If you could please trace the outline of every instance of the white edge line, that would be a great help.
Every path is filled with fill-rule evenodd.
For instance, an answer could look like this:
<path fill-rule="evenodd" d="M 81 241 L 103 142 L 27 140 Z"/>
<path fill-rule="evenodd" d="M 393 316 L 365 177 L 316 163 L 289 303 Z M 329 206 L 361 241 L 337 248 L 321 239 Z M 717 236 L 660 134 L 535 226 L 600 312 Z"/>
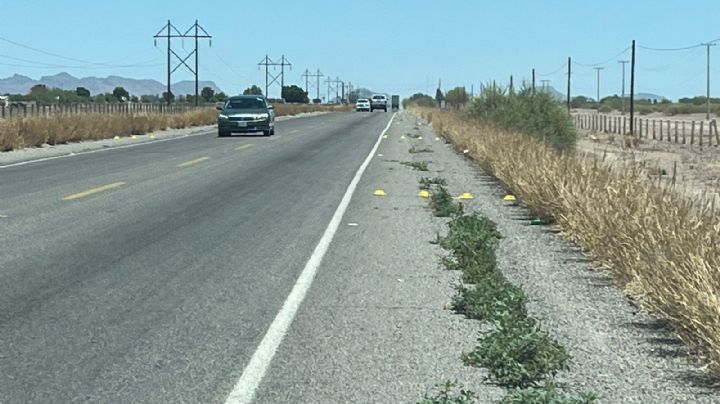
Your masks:
<path fill-rule="evenodd" d="M 150 144 L 158 143 L 190 137 L 210 134 L 215 129 L 209 129 L 182 135 L 175 136 L 171 135 L 167 138 L 150 140 L 131 144 L 103 147 L 98 149 L 75 152 L 54 156 L 17 162 L 4 165 L 0 165 L 0 169 L 26 165 L 36 163 L 64 158 L 73 157 L 83 155 L 122 149 Z M 279 118 L 286 118 L 279 121 L 281 122 L 289 120 L 305 118 L 310 118 L 322 114 L 318 114 L 314 115 L 289 115 L 278 117 Z M 29 148 L 26 150 L 32 150 L 35 148 Z M 105 140 L 112 140 L 110 139 L 102 139 Z"/>
<path fill-rule="evenodd" d="M 315 275 L 339 226 L 361 177 L 375 154 L 382 140 L 382 136 L 387 132 L 397 113 L 394 113 L 370 152 L 355 174 L 337 208 L 331 220 L 279 312 L 274 319 L 243 372 L 240 378 L 226 400 L 224 404 L 247 404 L 251 403 L 260 384 L 296 313 L 312 283 Z"/>

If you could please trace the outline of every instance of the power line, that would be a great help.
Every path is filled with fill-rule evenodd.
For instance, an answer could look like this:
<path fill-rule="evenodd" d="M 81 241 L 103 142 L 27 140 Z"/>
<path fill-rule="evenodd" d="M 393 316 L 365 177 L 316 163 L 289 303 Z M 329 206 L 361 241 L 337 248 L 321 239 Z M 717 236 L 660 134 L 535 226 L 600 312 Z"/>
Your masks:
<path fill-rule="evenodd" d="M 550 76 L 556 74 L 562 70 L 566 68 L 566 64 L 564 62 L 563 64 L 553 71 L 549 73 L 538 73 L 538 76 Z"/>
<path fill-rule="evenodd" d="M 586 67 L 595 67 L 605 65 L 610 63 L 614 60 L 623 55 L 629 50 L 630 50 L 630 47 L 627 47 L 612 57 L 607 59 L 607 60 L 591 64 L 587 64 L 578 62 L 572 62 L 575 64 L 579 66 Z"/>
<path fill-rule="evenodd" d="M 640 45 L 637 45 L 638 48 L 646 50 L 657 51 L 679 51 L 702 47 L 704 45 L 702 44 L 698 44 L 690 46 L 675 48 L 658 48 L 648 47 Z"/>

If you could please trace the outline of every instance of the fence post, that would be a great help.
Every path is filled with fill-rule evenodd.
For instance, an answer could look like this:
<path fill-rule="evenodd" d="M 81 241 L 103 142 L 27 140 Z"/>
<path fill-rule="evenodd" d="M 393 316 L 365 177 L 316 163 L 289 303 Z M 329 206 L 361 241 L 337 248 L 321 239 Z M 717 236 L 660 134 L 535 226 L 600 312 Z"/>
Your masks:
<path fill-rule="evenodd" d="M 682 126 L 681 124 L 682 130 L 682 144 L 686 144 L 686 134 L 685 121 L 682 121 Z"/>
<path fill-rule="evenodd" d="M 675 130 L 674 143 L 677 144 L 678 142 L 678 121 L 675 121 L 674 127 L 675 125 Z"/>
<path fill-rule="evenodd" d="M 694 145 L 694 135 L 695 125 L 695 121 L 692 121 L 691 124 L 691 129 L 690 144 L 693 145 Z"/>
<path fill-rule="evenodd" d="M 713 119 L 712 122 L 714 128 L 716 139 L 716 147 L 720 145 L 720 136 L 718 133 L 717 123 L 715 119 Z"/>
<path fill-rule="evenodd" d="M 703 137 L 704 121 L 700 121 L 699 138 L 699 145 L 702 150 L 703 144 Z"/>
<path fill-rule="evenodd" d="M 6 114 L 5 109 L 5 105 L 3 104 L 4 105 L 0 105 L 0 116 L 3 120 L 5 118 Z"/>

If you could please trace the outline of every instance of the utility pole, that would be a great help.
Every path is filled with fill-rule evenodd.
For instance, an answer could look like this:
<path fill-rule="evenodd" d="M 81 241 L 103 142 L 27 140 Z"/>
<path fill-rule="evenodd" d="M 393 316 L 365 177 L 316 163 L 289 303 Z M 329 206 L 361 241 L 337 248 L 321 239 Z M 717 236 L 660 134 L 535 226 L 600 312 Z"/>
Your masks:
<path fill-rule="evenodd" d="M 269 86 L 275 83 L 278 83 L 278 78 L 281 89 L 281 93 L 280 98 L 282 98 L 282 91 L 284 84 L 284 67 L 289 66 L 292 70 L 292 64 L 282 54 L 280 61 L 275 62 L 266 55 L 258 64 L 259 67 L 264 65 L 265 69 L 265 96 L 269 98 Z M 274 70 L 277 66 L 281 66 L 281 70 L 279 74 L 275 75 L 269 72 L 269 66 L 273 66 Z"/>
<path fill-rule="evenodd" d="M 568 113 L 570 113 L 571 109 L 571 57 L 568 57 L 567 72 L 567 105 Z"/>
<path fill-rule="evenodd" d="M 635 40 L 632 40 L 631 53 L 631 68 L 630 91 L 630 134 L 633 135 L 634 133 L 634 92 L 635 70 Z"/>
<path fill-rule="evenodd" d="M 597 106 L 597 113 L 599 113 L 600 107 L 600 71 L 604 69 L 603 67 L 594 67 L 594 68 L 597 72 L 597 100 L 596 98 Z"/>
<path fill-rule="evenodd" d="M 715 43 L 705 43 L 701 45 L 706 46 L 707 50 L 707 66 L 706 77 L 707 81 L 706 96 L 707 109 L 706 114 L 706 120 L 710 120 L 710 46 L 715 46 Z"/>
<path fill-rule="evenodd" d="M 199 25 L 198 20 L 186 31 L 182 33 L 168 20 L 167 24 L 154 35 L 156 45 L 158 38 L 167 38 L 167 103 L 170 104 L 171 100 L 171 75 L 181 66 L 185 66 L 195 77 L 195 105 L 199 105 L 199 39 L 209 39 L 212 45 L 211 37 L 203 27 Z M 184 57 L 180 57 L 172 48 L 171 43 L 171 38 L 194 38 L 195 46 L 194 50 Z M 195 65 L 194 69 L 187 64 L 187 60 L 194 55 L 195 57 Z M 180 61 L 173 69 L 172 67 L 172 56 L 174 56 Z"/>
<path fill-rule="evenodd" d="M 334 80 L 329 77 L 324 81 L 327 85 L 327 100 L 329 103 L 330 99 L 331 93 L 334 89 L 335 93 L 335 99 L 337 102 L 337 99 L 339 95 L 339 88 L 338 84 L 342 83 L 342 81 L 337 76 L 335 80 Z"/>
<path fill-rule="evenodd" d="M 513 75 L 510 75 L 509 91 L 512 93 L 514 89 L 513 82 Z"/>
<path fill-rule="evenodd" d="M 309 97 L 310 86 L 312 82 L 308 79 L 312 78 L 316 78 L 316 83 L 311 85 L 316 89 L 316 99 L 320 99 L 320 78 L 324 76 L 318 68 L 316 73 L 310 73 L 308 69 L 302 75 L 306 81 L 306 91 Z"/>
<path fill-rule="evenodd" d="M 622 108 L 621 115 L 625 115 L 625 65 L 631 61 L 625 60 L 621 60 L 617 62 L 622 64 L 622 88 L 621 92 Z"/>
<path fill-rule="evenodd" d="M 532 68 L 532 79 L 531 83 L 532 93 L 535 94 L 536 88 L 535 90 L 536 81 L 535 72 L 535 68 Z"/>

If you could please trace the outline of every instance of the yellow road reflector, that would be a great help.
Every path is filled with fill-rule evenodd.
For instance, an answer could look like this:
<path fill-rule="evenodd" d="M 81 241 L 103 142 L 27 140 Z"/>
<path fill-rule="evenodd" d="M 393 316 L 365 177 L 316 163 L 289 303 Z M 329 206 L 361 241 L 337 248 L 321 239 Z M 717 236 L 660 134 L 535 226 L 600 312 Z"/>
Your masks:
<path fill-rule="evenodd" d="M 155 139 L 155 135 L 151 135 L 153 134 L 149 135 L 150 139 Z"/>
<path fill-rule="evenodd" d="M 435 140 L 438 141 L 441 139 L 438 137 L 436 137 Z"/>
<path fill-rule="evenodd" d="M 516 201 L 516 197 L 514 195 L 508 194 L 502 199 L 507 202 L 512 202 Z"/>
<path fill-rule="evenodd" d="M 116 188 L 117 188 L 125 184 L 124 182 L 117 182 L 109 184 L 81 192 L 69 195 L 62 199 L 66 201 L 78 199 L 84 197 Z"/>
<path fill-rule="evenodd" d="M 389 137 L 387 135 L 383 135 L 382 137 L 383 139 L 387 139 Z"/>
<path fill-rule="evenodd" d="M 241 150 L 249 148 L 253 146 L 253 144 L 244 144 L 246 145 L 242 145 L 235 148 L 235 150 Z"/>
<path fill-rule="evenodd" d="M 405 139 L 405 136 L 403 135 L 399 137 L 401 138 L 399 139 Z"/>
<path fill-rule="evenodd" d="M 469 149 L 464 149 L 463 152 L 463 154 L 465 154 L 469 153 Z"/>
<path fill-rule="evenodd" d="M 132 135 L 131 138 L 131 139 L 135 139 L 138 137 L 136 135 Z"/>
<path fill-rule="evenodd" d="M 117 135 L 112 139 L 117 140 L 119 140 L 121 138 Z"/>
<path fill-rule="evenodd" d="M 430 195 L 429 191 L 425 190 L 421 190 L 418 195 L 420 197 L 425 198 L 429 198 L 430 196 Z"/>
<path fill-rule="evenodd" d="M 373 194 L 375 196 L 385 196 L 387 195 L 384 190 L 380 189 L 376 189 Z"/>
<path fill-rule="evenodd" d="M 177 165 L 177 167 L 181 168 L 186 167 L 205 161 L 209 159 L 209 157 L 202 157 L 182 163 Z"/>
<path fill-rule="evenodd" d="M 417 139 L 421 140 L 422 138 L 422 136 L 419 136 Z"/>
<path fill-rule="evenodd" d="M 457 198 L 463 200 L 467 200 L 474 199 L 473 195 L 471 194 L 472 193 L 466 192 L 458 196 Z"/>

